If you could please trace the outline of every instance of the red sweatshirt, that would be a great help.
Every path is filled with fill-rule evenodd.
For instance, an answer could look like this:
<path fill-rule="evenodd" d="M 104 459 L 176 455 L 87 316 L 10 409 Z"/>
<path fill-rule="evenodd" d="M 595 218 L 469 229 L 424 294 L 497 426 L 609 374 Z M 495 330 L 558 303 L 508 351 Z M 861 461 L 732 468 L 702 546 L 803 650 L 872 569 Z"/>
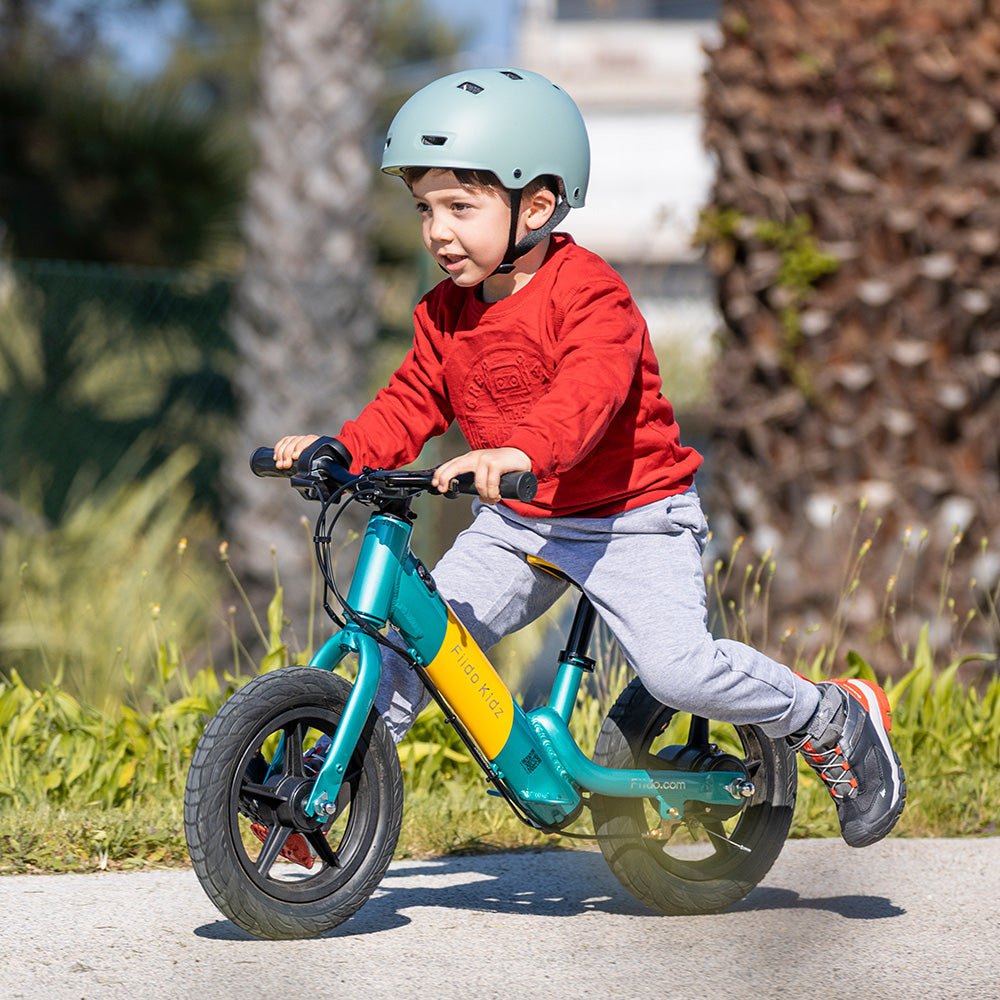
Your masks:
<path fill-rule="evenodd" d="M 337 435 L 354 456 L 355 472 L 362 466 L 397 468 L 414 461 L 427 439 L 440 434 L 456 419 L 472 450 L 514 446 L 528 455 L 540 485 L 532 504 L 507 502 L 511 508 L 526 516 L 609 516 L 686 490 L 702 458 L 693 448 L 682 446 L 671 403 L 661 395 L 661 379 L 645 323 L 621 277 L 598 256 L 575 244 L 567 234 L 554 234 L 545 262 L 525 287 L 497 303 L 483 303 L 471 289 L 462 289 L 446 279 L 429 292 L 416 307 L 414 345 L 384 390 Z"/>

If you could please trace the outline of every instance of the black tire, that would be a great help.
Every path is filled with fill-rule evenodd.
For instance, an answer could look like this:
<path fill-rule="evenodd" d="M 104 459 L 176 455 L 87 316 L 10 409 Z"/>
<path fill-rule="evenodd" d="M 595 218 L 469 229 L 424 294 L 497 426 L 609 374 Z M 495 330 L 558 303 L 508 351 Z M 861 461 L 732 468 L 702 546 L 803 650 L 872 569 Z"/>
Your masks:
<path fill-rule="evenodd" d="M 272 939 L 315 937 L 345 921 L 367 900 L 381 880 L 393 856 L 401 824 L 403 792 L 398 755 L 382 719 L 373 710 L 349 764 L 337 803 L 337 814 L 321 825 L 299 809 L 313 784 L 314 771 L 303 757 L 322 733 L 332 737 L 342 716 L 351 685 L 341 677 L 313 667 L 289 667 L 259 676 L 233 695 L 209 722 L 193 756 L 184 796 L 185 833 L 194 869 L 210 900 L 232 921 L 255 936 Z M 286 862 L 278 853 L 295 833 L 304 839 L 314 860 L 311 868 Z M 264 845 L 250 829 L 251 822 L 267 829 Z"/>
<path fill-rule="evenodd" d="M 683 820 L 662 824 L 656 800 L 592 796 L 591 806 L 595 830 L 602 853 L 615 876 L 631 894 L 648 906 L 665 914 L 687 915 L 719 912 L 745 897 L 768 872 L 782 849 L 793 815 L 797 783 L 795 756 L 783 740 L 772 741 L 753 725 L 728 726 L 712 723 L 711 738 L 719 753 L 702 753 L 700 769 L 728 770 L 739 762 L 756 788 L 751 798 L 702 823 L 705 808 L 686 804 Z M 618 698 L 601 727 L 593 760 L 603 766 L 617 768 L 656 767 L 649 754 L 676 755 L 678 745 L 686 744 L 693 720 L 656 701 L 635 678 Z M 702 737 L 707 734 L 707 723 L 700 719 Z"/>

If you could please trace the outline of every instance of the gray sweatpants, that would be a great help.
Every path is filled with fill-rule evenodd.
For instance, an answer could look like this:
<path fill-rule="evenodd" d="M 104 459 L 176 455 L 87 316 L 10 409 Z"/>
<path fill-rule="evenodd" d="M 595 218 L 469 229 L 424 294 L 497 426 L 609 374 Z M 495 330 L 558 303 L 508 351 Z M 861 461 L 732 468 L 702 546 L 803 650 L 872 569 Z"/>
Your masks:
<path fill-rule="evenodd" d="M 708 630 L 706 594 L 702 557 L 708 528 L 694 487 L 685 493 L 607 518 L 524 518 L 505 507 L 475 503 L 476 517 L 432 571 L 437 586 L 483 650 L 538 618 L 568 586 L 553 575 L 530 566 L 524 555 L 535 555 L 560 568 L 585 591 L 647 689 L 661 702 L 683 711 L 730 723 L 757 723 L 771 737 L 785 736 L 806 726 L 819 704 L 817 687 L 742 642 L 713 638 Z M 376 705 L 398 743 L 429 698 L 417 676 L 400 657 L 387 651 Z"/>

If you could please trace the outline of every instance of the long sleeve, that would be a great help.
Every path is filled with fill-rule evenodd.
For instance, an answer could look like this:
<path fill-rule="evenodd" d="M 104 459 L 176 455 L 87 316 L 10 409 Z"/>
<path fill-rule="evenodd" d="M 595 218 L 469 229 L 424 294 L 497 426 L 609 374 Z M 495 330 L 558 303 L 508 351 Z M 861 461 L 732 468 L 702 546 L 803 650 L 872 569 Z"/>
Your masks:
<path fill-rule="evenodd" d="M 540 479 L 572 468 L 587 456 L 601 439 L 631 393 L 641 390 L 637 375 L 644 346 L 645 326 L 624 286 L 593 281 L 572 291 L 554 317 L 557 331 L 554 344 L 555 368 L 546 390 L 503 443 L 524 451 L 532 460 L 532 465 Z"/>
<path fill-rule="evenodd" d="M 354 420 L 346 423 L 338 435 L 353 455 L 354 471 L 359 471 L 361 466 L 398 468 L 414 460 L 428 439 L 444 432 L 455 417 L 444 390 L 441 356 L 425 326 L 419 322 L 419 309 L 413 346 L 387 384 Z"/>

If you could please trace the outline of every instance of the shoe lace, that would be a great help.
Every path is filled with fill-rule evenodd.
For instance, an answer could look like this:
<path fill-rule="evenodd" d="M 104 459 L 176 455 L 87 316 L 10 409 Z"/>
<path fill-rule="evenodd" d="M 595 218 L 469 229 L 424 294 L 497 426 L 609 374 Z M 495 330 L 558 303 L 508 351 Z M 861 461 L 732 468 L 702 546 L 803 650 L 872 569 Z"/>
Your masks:
<path fill-rule="evenodd" d="M 826 749 L 818 749 L 807 739 L 796 747 L 827 786 L 834 798 L 842 798 L 850 796 L 858 787 L 858 782 L 852 771 L 849 763 L 839 744 Z"/>

